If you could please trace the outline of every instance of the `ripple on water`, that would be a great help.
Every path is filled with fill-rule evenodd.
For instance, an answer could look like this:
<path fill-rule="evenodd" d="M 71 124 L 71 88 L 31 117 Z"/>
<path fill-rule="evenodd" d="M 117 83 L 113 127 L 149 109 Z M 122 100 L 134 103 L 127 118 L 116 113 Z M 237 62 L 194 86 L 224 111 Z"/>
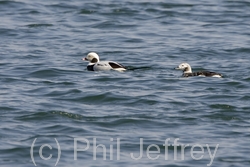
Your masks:
<path fill-rule="evenodd" d="M 92 94 L 92 93 L 88 95 L 85 91 L 84 95 L 85 94 L 84 96 L 80 96 L 76 97 L 73 98 L 68 96 L 59 98 L 58 97 L 55 99 L 59 100 L 63 100 L 75 102 L 91 104 L 95 104 L 110 103 L 116 103 L 123 102 L 123 100 L 128 99 L 126 97 L 114 94 L 115 93 L 109 92 Z"/>
<path fill-rule="evenodd" d="M 53 26 L 53 24 L 49 24 L 41 23 L 40 24 L 38 23 L 36 24 L 28 24 L 27 27 L 32 28 L 36 28 L 45 27 L 49 27 Z"/>
<path fill-rule="evenodd" d="M 74 71 L 66 69 L 58 68 L 47 68 L 45 69 L 36 70 L 28 74 L 28 76 L 36 78 L 46 78 L 44 79 L 48 78 L 53 77 L 65 76 L 65 75 L 70 73 Z"/>

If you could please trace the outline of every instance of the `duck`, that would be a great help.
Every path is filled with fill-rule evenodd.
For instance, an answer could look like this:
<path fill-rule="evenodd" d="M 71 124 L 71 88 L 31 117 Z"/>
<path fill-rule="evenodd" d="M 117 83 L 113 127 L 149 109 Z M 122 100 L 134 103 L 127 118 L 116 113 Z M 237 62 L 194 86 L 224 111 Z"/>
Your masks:
<path fill-rule="evenodd" d="M 91 53 L 88 53 L 86 57 L 82 58 L 82 60 L 87 61 L 89 61 L 89 64 L 87 66 L 87 70 L 90 71 L 108 71 L 110 70 L 123 71 L 127 70 L 127 68 L 119 63 L 112 61 L 100 61 L 98 54 L 94 52 L 89 52 Z"/>
<path fill-rule="evenodd" d="M 178 70 L 183 70 L 183 75 L 181 76 L 186 77 L 197 76 L 212 77 L 216 77 L 221 78 L 223 75 L 219 73 L 214 72 L 206 71 L 192 72 L 191 66 L 187 63 L 181 63 L 178 67 L 174 68 Z"/>

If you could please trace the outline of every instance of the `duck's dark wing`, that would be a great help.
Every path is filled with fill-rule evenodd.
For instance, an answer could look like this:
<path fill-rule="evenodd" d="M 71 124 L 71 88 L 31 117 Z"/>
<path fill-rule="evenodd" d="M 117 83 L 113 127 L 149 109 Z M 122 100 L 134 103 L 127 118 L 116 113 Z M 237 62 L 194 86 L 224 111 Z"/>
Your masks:
<path fill-rule="evenodd" d="M 215 75 L 222 77 L 222 74 L 214 72 L 206 71 L 200 71 L 200 72 L 186 73 L 183 74 L 183 77 L 200 76 L 204 76 L 209 77 L 217 76 Z"/>
<path fill-rule="evenodd" d="M 218 76 L 222 77 L 222 74 L 214 72 L 206 71 L 200 71 L 202 72 L 197 72 L 197 75 L 200 76 L 212 77 L 217 75 Z"/>
<path fill-rule="evenodd" d="M 118 68 L 122 68 L 126 69 L 126 67 L 116 62 L 109 62 L 109 65 L 114 69 Z"/>

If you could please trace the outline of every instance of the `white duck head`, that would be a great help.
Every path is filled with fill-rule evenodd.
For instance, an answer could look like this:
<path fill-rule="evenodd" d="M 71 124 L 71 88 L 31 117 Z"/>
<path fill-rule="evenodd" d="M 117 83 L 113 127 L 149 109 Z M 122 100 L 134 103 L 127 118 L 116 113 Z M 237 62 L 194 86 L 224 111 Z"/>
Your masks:
<path fill-rule="evenodd" d="M 183 70 L 184 73 L 192 73 L 192 71 L 191 66 L 187 63 L 182 63 L 176 68 L 174 69 Z"/>
<path fill-rule="evenodd" d="M 98 54 L 94 52 L 89 52 L 91 53 L 87 53 L 89 54 L 84 58 L 81 60 L 89 61 L 91 63 L 95 63 L 99 62 L 99 58 Z"/>

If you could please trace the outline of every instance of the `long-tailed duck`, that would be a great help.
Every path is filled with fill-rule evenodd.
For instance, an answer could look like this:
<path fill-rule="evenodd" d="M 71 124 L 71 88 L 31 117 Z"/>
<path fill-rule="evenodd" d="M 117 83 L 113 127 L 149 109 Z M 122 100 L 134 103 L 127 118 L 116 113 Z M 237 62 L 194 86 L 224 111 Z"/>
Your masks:
<path fill-rule="evenodd" d="M 122 65 L 116 62 L 112 61 L 100 61 L 99 58 L 98 54 L 94 52 L 90 52 L 86 57 L 81 60 L 89 61 L 89 64 L 87 66 L 87 70 L 92 71 L 105 71 L 112 70 L 121 71 L 125 71 L 126 69 L 127 68 Z"/>
<path fill-rule="evenodd" d="M 206 71 L 192 72 L 191 66 L 187 63 L 182 63 L 176 68 L 174 69 L 183 70 L 183 77 L 198 76 L 213 77 L 222 77 L 222 74 L 214 72 Z"/>

